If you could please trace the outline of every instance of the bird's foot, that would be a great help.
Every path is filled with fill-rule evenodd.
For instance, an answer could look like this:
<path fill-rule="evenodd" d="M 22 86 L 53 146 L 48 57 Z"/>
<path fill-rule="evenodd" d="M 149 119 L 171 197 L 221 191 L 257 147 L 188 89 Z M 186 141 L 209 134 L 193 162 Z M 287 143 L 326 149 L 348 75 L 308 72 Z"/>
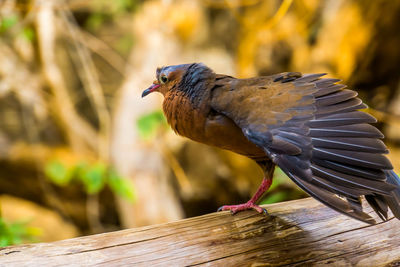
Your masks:
<path fill-rule="evenodd" d="M 254 196 L 247 202 L 243 204 L 235 205 L 226 205 L 219 208 L 218 211 L 224 211 L 229 210 L 233 214 L 234 214 L 241 211 L 252 209 L 257 211 L 258 213 L 268 215 L 268 213 L 266 209 L 259 206 L 255 204 L 262 196 L 265 191 L 269 188 L 272 182 L 272 179 L 268 179 L 264 178 L 261 184 L 257 190 Z"/>
<path fill-rule="evenodd" d="M 218 211 L 224 211 L 229 210 L 232 214 L 236 214 L 238 212 L 251 209 L 256 210 L 259 214 L 263 213 L 264 215 L 268 215 L 268 213 L 266 209 L 261 207 L 257 205 L 253 202 L 251 201 L 247 201 L 249 202 L 237 205 L 225 205 L 219 208 Z"/>

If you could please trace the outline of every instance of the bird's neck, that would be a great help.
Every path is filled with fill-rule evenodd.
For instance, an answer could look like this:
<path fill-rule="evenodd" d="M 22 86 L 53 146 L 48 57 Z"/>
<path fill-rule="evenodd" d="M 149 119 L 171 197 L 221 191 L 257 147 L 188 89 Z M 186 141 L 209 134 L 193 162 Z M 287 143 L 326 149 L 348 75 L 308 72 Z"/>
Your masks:
<path fill-rule="evenodd" d="M 209 99 L 205 99 L 209 95 L 210 89 L 209 87 L 212 86 L 216 78 L 216 74 L 209 68 L 201 64 L 192 64 L 186 71 L 179 82 L 174 89 L 183 92 L 190 100 L 195 107 L 199 105 L 202 101 L 206 101 Z"/>

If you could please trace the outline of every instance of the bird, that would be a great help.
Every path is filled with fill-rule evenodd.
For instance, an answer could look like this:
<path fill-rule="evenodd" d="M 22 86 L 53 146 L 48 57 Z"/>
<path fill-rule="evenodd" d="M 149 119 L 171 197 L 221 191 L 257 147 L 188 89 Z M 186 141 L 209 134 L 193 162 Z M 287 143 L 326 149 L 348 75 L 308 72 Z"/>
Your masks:
<path fill-rule="evenodd" d="M 396 218 L 400 220 L 400 179 L 393 170 L 393 166 L 386 156 L 388 150 L 382 140 L 385 136 L 372 124 L 378 122 L 374 117 L 363 111 L 367 107 L 358 96 L 356 91 L 348 89 L 339 79 L 325 78 L 326 73 L 316 74 L 303 74 L 299 72 L 286 72 L 273 75 L 241 79 L 231 76 L 217 73 L 202 63 L 191 63 L 156 68 L 156 79 L 150 87 L 143 91 L 142 98 L 153 92 L 160 92 L 164 97 L 162 108 L 168 123 L 177 134 L 198 142 L 234 152 L 254 160 L 263 171 L 264 176 L 260 185 L 256 192 L 248 202 L 242 204 L 222 206 L 219 211 L 230 211 L 234 214 L 238 212 L 251 209 L 261 213 L 269 214 L 265 209 L 256 204 L 271 185 L 275 166 L 279 166 L 287 176 L 309 195 L 338 212 L 370 224 L 376 224 L 375 218 L 363 210 L 362 202 L 366 201 L 383 221 L 387 221 L 389 208 Z"/>

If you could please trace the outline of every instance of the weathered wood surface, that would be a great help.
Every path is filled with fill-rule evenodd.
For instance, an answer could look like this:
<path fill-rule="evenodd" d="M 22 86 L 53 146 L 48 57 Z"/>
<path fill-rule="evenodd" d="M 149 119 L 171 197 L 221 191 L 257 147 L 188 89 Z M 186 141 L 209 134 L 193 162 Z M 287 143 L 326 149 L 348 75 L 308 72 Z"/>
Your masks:
<path fill-rule="evenodd" d="M 0 252 L 0 266 L 91 266 L 95 265 L 114 266 L 278 266 L 285 265 L 298 266 L 323 265 L 346 266 L 400 266 L 400 221 L 393 219 L 387 222 L 371 226 L 339 214 L 312 199 L 295 200 L 266 206 L 272 216 L 263 216 L 249 210 L 233 216 L 228 212 L 214 213 L 202 216 L 169 223 L 77 238 L 50 243 L 43 243 L 3 248 Z"/>

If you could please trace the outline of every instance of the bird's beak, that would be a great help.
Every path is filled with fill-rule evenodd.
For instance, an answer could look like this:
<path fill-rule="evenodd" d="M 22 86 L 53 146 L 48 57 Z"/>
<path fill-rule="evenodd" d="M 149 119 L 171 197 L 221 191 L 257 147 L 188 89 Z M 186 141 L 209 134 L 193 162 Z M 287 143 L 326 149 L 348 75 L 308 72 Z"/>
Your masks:
<path fill-rule="evenodd" d="M 149 94 L 153 92 L 158 88 L 160 87 L 160 84 L 159 84 L 155 82 L 150 86 L 150 87 L 143 91 L 142 96 L 142 98 Z"/>

